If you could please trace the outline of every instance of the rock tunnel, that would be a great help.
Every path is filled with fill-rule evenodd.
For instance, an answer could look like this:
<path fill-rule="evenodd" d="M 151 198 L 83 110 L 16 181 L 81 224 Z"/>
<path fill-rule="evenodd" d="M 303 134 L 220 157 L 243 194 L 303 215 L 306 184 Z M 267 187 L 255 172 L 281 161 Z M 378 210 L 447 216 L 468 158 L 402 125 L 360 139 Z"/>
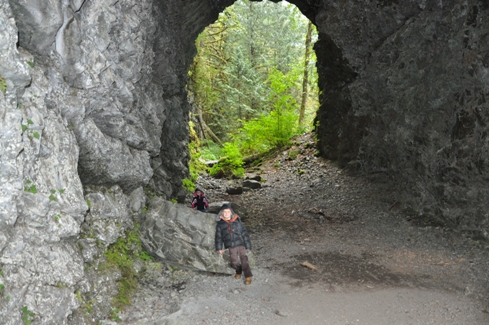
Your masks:
<path fill-rule="evenodd" d="M 48 0 L 0 0 L 0 82 L 3 86 L 0 96 L 0 163 L 2 167 L 0 197 L 1 249 L 4 255 L 27 243 L 16 224 L 24 222 L 49 231 L 36 236 L 69 257 L 71 251 L 61 249 L 57 243 L 78 235 L 88 207 L 103 197 L 100 193 L 111 187 L 133 212 L 141 208 L 145 187 L 166 197 L 182 200 L 184 196 L 181 180 L 188 175 L 188 105 L 186 90 L 187 71 L 196 52 L 194 41 L 200 32 L 220 14 L 233 0 Z M 489 2 L 484 0 L 415 0 L 411 1 L 381 0 L 291 0 L 318 29 L 319 39 L 315 46 L 321 103 L 315 120 L 318 148 L 324 157 L 337 161 L 343 168 L 360 173 L 380 173 L 395 183 L 400 205 L 410 219 L 421 225 L 441 225 L 478 233 L 486 239 L 489 222 L 489 141 L 487 137 L 489 118 Z M 51 282 L 49 273 L 64 273 L 64 283 L 71 287 L 80 277 L 77 271 L 59 270 L 43 274 Z M 61 214 L 70 226 L 50 228 L 39 216 L 49 215 L 51 221 Z M 2 263 L 15 263 L 4 257 Z M 52 192 L 56 200 L 46 198 Z"/>
<path fill-rule="evenodd" d="M 384 173 L 397 182 L 402 206 L 410 217 L 422 223 L 468 228 L 487 227 L 487 119 L 487 25 L 488 5 L 486 1 L 364 1 L 296 1 L 291 1 L 318 27 L 319 39 L 315 47 L 321 97 L 316 122 L 318 146 L 323 156 L 337 161 L 344 167 L 368 173 Z M 187 175 L 188 105 L 185 92 L 186 72 L 195 53 L 194 39 L 232 1 L 146 1 L 136 5 L 131 1 L 113 1 L 103 4 L 96 1 L 24 1 L 10 1 L 9 17 L 15 19 L 21 56 L 31 56 L 44 71 L 50 89 L 44 98 L 48 110 L 56 109 L 72 126 L 80 152 L 78 171 L 82 184 L 119 185 L 126 193 L 147 183 L 168 198 L 182 198 L 181 179 Z M 8 91 L 11 102 L 18 101 L 13 94 L 22 91 L 32 77 L 19 68 L 12 79 L 4 72 L 7 82 L 15 83 L 15 91 Z"/>

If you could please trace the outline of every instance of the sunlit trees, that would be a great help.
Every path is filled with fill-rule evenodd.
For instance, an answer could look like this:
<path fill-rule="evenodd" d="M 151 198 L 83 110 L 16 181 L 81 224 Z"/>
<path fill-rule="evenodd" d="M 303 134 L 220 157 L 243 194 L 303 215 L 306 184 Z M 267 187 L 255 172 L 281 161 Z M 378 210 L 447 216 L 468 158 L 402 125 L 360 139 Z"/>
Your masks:
<path fill-rule="evenodd" d="M 233 141 L 243 154 L 251 154 L 286 144 L 291 136 L 308 126 L 317 107 L 317 79 L 314 65 L 315 57 L 311 47 L 316 37 L 314 26 L 304 18 L 296 7 L 285 2 L 277 4 L 270 2 L 251 2 L 247 0 L 240 0 L 223 12 L 215 23 L 207 27 L 197 40 L 198 53 L 189 72 L 188 90 L 193 109 L 193 117 L 199 137 L 222 143 Z"/>

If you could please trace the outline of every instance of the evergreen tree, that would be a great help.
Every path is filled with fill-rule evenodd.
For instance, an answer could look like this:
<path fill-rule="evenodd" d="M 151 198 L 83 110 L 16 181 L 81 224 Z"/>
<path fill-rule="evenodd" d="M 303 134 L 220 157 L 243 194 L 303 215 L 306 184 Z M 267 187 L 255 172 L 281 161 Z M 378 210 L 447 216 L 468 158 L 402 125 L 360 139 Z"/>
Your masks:
<path fill-rule="evenodd" d="M 249 151 L 253 148 L 259 151 L 271 146 L 282 145 L 297 131 L 299 123 L 303 125 L 313 118 L 307 118 L 308 113 L 317 103 L 317 77 L 311 70 L 315 57 L 309 49 L 315 38 L 315 30 L 310 22 L 304 18 L 296 7 L 285 2 L 277 4 L 268 1 L 256 2 L 245 0 L 238 0 L 235 4 L 221 13 L 217 21 L 206 29 L 197 40 L 198 53 L 189 72 L 189 96 L 194 107 L 195 121 L 200 123 L 200 137 L 209 138 L 216 142 L 234 141 L 242 146 L 242 150 Z M 265 136 L 257 135 L 261 131 Z"/>

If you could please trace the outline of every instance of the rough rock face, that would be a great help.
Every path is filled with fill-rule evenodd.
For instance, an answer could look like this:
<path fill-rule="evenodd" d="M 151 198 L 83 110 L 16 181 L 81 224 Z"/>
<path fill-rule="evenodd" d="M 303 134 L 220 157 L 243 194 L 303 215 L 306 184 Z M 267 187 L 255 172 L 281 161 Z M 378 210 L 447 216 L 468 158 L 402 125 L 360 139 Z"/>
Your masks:
<path fill-rule="evenodd" d="M 488 49 L 489 6 L 483 1 L 375 1 L 371 2 L 345 1 L 323 1 L 322 6 L 317 6 L 312 18 L 320 32 L 320 40 L 316 45 L 323 105 L 318 113 L 320 148 L 324 155 L 367 172 L 386 172 L 397 182 L 402 195 L 402 203 L 407 213 L 421 224 L 441 224 L 469 230 L 479 230 L 482 234 L 488 230 L 489 184 L 487 127 L 489 112 L 486 100 L 489 90 Z"/>
<path fill-rule="evenodd" d="M 185 89 L 187 70 L 195 52 L 194 39 L 233 0 L 63 0 L 0 0 L 0 233 L 0 314 L 5 324 L 20 324 L 23 311 L 37 324 L 84 324 L 83 305 L 86 300 L 99 303 L 93 312 L 99 319 L 108 313 L 118 274 L 100 275 L 92 266 L 107 246 L 114 242 L 141 212 L 146 202 L 143 186 L 168 198 L 185 199 L 180 181 L 187 176 L 188 106 Z M 488 30 L 489 6 L 486 1 L 461 1 L 416 0 L 410 1 L 292 0 L 319 29 L 319 42 L 315 45 L 322 104 L 317 116 L 319 145 L 323 154 L 353 168 L 365 171 L 386 173 L 399 184 L 402 204 L 410 216 L 422 223 L 444 224 L 487 234 L 489 221 L 487 128 L 488 120 Z"/>
<path fill-rule="evenodd" d="M 46 1 L 34 0 L 12 1 L 0 0 L 0 82 L 7 87 L 0 95 L 0 158 L 2 187 L 0 191 L 0 282 L 3 286 L 0 305 L 3 324 L 20 324 L 23 309 L 33 313 L 32 321 L 45 324 L 67 324 L 69 315 L 80 307 L 80 313 L 72 314 L 70 323 L 84 324 L 82 313 L 84 301 L 99 302 L 92 314 L 100 319 L 110 311 L 110 302 L 116 288 L 115 281 L 120 275 L 101 275 L 87 267 L 132 224 L 131 218 L 143 209 L 145 198 L 142 186 L 151 186 L 168 198 L 182 196 L 181 179 L 187 175 L 187 124 L 188 106 L 186 102 L 185 81 L 187 66 L 193 55 L 180 40 L 182 33 L 178 18 L 182 9 L 174 3 L 145 1 Z M 190 39 L 199 31 L 194 28 L 194 34 L 185 32 L 184 36 Z M 209 7 L 216 17 L 217 8 Z"/>

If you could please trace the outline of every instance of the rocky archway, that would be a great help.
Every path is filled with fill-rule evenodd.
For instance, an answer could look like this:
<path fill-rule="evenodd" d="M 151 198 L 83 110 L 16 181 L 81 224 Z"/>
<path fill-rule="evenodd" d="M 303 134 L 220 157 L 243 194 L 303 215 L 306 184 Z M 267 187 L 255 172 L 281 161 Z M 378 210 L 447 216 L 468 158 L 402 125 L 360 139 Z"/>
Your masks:
<path fill-rule="evenodd" d="M 131 215 L 138 214 L 144 205 L 144 187 L 156 190 L 169 198 L 182 197 L 181 179 L 187 175 L 188 107 L 185 88 L 187 71 L 195 52 L 194 41 L 200 31 L 217 18 L 218 13 L 231 4 L 233 0 L 121 0 L 117 1 L 87 0 L 0 0 L 0 158 L 2 186 L 0 190 L 0 261 L 5 285 L 18 305 L 38 297 L 45 322 L 64 324 L 68 314 L 78 307 L 73 288 L 78 284 L 87 282 L 84 261 L 93 257 L 96 247 L 89 239 L 77 242 L 81 228 L 92 227 L 102 246 L 111 244 L 122 232 Z M 316 48 L 321 96 L 317 133 L 321 153 L 349 168 L 371 173 L 380 173 L 395 182 L 401 206 L 411 218 L 422 224 L 444 224 L 486 235 L 489 221 L 487 128 L 489 116 L 486 98 L 489 92 L 488 70 L 489 54 L 488 31 L 489 6 L 486 1 L 452 1 L 418 0 L 414 1 L 292 0 L 318 28 L 319 38 Z M 10 324 L 19 318 L 19 313 L 11 314 L 9 304 L 0 304 L 2 314 L 8 314 Z"/>
<path fill-rule="evenodd" d="M 319 28 L 319 40 L 316 46 L 322 103 L 317 117 L 319 146 L 322 154 L 347 166 L 365 171 L 387 173 L 401 185 L 403 208 L 423 223 L 472 226 L 487 223 L 485 183 L 487 179 L 486 107 L 487 81 L 486 45 L 487 5 L 481 1 L 445 3 L 421 0 L 407 3 L 376 1 L 361 3 L 353 1 L 296 1 L 291 1 Z M 100 4 L 96 1 L 62 3 L 25 0 L 10 2 L 19 32 L 19 45 L 50 66 L 56 61 L 65 86 L 78 95 L 52 99 L 51 103 L 71 103 L 86 110 L 63 108 L 61 113 L 73 122 L 80 147 L 79 173 L 84 184 L 119 185 L 127 191 L 148 183 L 171 199 L 182 196 L 180 181 L 186 174 L 187 111 L 185 85 L 187 68 L 195 52 L 194 39 L 203 28 L 216 19 L 218 13 L 234 2 L 217 0 L 176 2 L 148 1 L 136 6 L 130 1 Z M 106 155 L 120 156 L 115 165 Z M 102 139 L 102 135 L 109 135 L 110 141 Z"/>

